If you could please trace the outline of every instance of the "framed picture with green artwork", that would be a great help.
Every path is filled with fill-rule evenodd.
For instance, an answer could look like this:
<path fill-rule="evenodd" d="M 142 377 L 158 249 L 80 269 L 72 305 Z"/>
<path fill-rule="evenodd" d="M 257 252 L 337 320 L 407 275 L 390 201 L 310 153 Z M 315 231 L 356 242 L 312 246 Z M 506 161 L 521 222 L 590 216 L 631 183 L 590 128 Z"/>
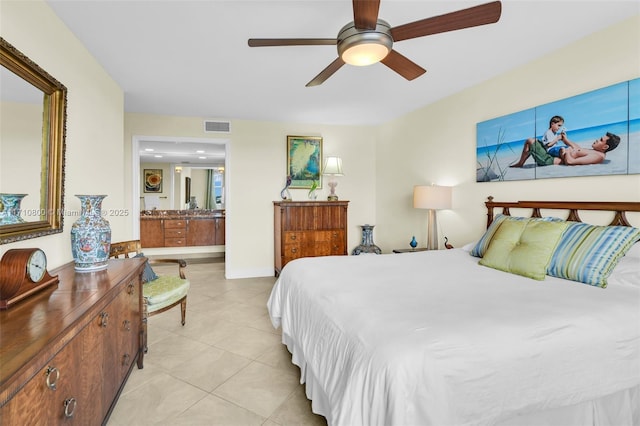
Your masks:
<path fill-rule="evenodd" d="M 289 188 L 309 189 L 313 186 L 314 180 L 317 184 L 317 188 L 322 188 L 321 181 L 322 141 L 322 137 L 312 136 L 287 136 L 287 175 L 291 177 L 291 184 Z"/>

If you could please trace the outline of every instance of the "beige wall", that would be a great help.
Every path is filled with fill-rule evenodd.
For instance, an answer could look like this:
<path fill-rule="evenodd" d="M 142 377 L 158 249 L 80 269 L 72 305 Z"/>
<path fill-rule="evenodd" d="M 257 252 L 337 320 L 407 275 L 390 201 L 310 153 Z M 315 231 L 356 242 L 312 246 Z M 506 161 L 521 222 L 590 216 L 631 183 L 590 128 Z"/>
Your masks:
<path fill-rule="evenodd" d="M 414 185 L 432 183 L 455 186 L 453 210 L 439 212 L 440 235 L 447 235 L 456 247 L 478 238 L 483 232 L 486 216 L 483 203 L 489 195 L 504 201 L 527 200 L 603 200 L 640 201 L 640 175 L 590 177 L 485 183 L 475 183 L 476 155 L 476 123 L 635 78 L 640 77 L 640 17 L 636 16 L 620 24 L 590 36 L 552 54 L 381 126 L 377 146 L 377 242 L 386 250 L 396 247 L 407 247 L 413 234 L 423 246 L 426 238 L 427 211 L 412 209 L 412 190 Z M 549 63 L 559 64 L 550 68 Z"/>
<path fill-rule="evenodd" d="M 46 252 L 51 268 L 72 261 L 70 242 L 70 229 L 80 210 L 80 202 L 73 194 L 109 194 L 103 203 L 104 212 L 125 208 L 123 192 L 126 185 L 123 176 L 123 92 L 45 3 L 38 0 L 26 1 L 2 1 L 0 17 L 0 35 L 45 70 L 66 86 L 68 90 L 65 198 L 64 204 L 66 213 L 63 233 L 0 246 L 0 255 L 10 248 L 31 247 L 40 247 Z M 107 216 L 113 229 L 113 239 L 124 238 L 126 219 L 122 217 Z"/>
<path fill-rule="evenodd" d="M 341 200 L 350 200 L 348 218 L 348 246 L 350 251 L 361 242 L 361 233 L 358 225 L 375 222 L 375 172 L 372 166 L 375 162 L 375 148 L 376 129 L 370 127 L 264 122 L 233 120 L 231 134 L 219 136 L 221 140 L 228 140 L 225 174 L 226 200 L 226 274 L 228 278 L 273 275 L 273 201 L 278 200 L 286 175 L 286 135 L 323 136 L 323 156 L 336 155 L 342 157 L 345 176 L 341 177 L 336 191 Z M 125 125 L 125 152 L 130 152 L 131 141 L 136 136 L 178 137 L 199 139 L 213 137 L 203 132 L 203 117 L 168 117 L 140 114 L 126 114 Z M 307 200 L 307 190 L 291 190 L 293 200 Z M 325 199 L 330 190 L 324 182 L 323 187 L 319 192 L 319 199 Z"/>

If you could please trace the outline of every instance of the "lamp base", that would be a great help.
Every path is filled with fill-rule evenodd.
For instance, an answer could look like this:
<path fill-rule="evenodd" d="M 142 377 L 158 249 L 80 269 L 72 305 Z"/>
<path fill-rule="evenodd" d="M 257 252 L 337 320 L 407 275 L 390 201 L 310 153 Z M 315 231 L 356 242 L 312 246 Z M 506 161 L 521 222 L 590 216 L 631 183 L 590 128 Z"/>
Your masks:
<path fill-rule="evenodd" d="M 338 201 L 338 196 L 336 195 L 329 195 L 327 198 L 328 201 Z"/>
<path fill-rule="evenodd" d="M 427 246 L 426 244 L 427 250 L 438 250 L 439 248 L 437 231 L 437 227 L 436 210 L 432 209 L 428 209 L 428 227 Z"/>

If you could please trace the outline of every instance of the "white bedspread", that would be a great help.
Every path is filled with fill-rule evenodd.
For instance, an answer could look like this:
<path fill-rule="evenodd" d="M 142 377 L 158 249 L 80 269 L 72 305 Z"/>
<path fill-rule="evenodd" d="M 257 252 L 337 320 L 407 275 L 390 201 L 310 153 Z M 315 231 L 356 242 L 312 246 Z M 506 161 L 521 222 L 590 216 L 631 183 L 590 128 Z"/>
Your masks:
<path fill-rule="evenodd" d="M 537 281 L 477 265 L 477 259 L 460 249 L 401 254 L 323 257 L 302 259 L 287 263 L 274 287 L 268 303 L 272 324 L 282 326 L 283 341 L 290 340 L 300 352 L 303 375 L 312 375 L 326 397 L 330 411 L 323 413 L 331 425 L 489 425 L 517 415 L 591 400 L 640 385 L 640 287 L 611 280 L 605 289 L 549 277 L 544 281 Z M 632 269 L 630 280 L 640 282 L 640 273 Z"/>

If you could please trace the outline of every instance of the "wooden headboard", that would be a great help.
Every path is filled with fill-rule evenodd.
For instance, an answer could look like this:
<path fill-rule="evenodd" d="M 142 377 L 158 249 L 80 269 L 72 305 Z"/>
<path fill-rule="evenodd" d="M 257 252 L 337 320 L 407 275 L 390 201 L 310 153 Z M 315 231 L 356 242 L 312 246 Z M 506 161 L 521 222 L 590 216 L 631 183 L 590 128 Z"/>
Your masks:
<path fill-rule="evenodd" d="M 546 209 L 569 210 L 569 216 L 564 220 L 571 221 L 582 222 L 578 213 L 579 210 L 602 211 L 614 212 L 615 214 L 613 219 L 609 225 L 632 226 L 626 216 L 626 212 L 640 212 L 640 202 L 598 202 L 554 201 L 529 201 L 507 202 L 498 202 L 494 201 L 493 197 L 489 195 L 488 200 L 485 204 L 487 208 L 487 227 L 491 224 L 494 218 L 494 208 L 502 208 L 502 214 L 506 215 L 510 215 L 510 208 L 528 208 L 532 209 L 531 217 L 542 217 L 540 209 Z"/>

